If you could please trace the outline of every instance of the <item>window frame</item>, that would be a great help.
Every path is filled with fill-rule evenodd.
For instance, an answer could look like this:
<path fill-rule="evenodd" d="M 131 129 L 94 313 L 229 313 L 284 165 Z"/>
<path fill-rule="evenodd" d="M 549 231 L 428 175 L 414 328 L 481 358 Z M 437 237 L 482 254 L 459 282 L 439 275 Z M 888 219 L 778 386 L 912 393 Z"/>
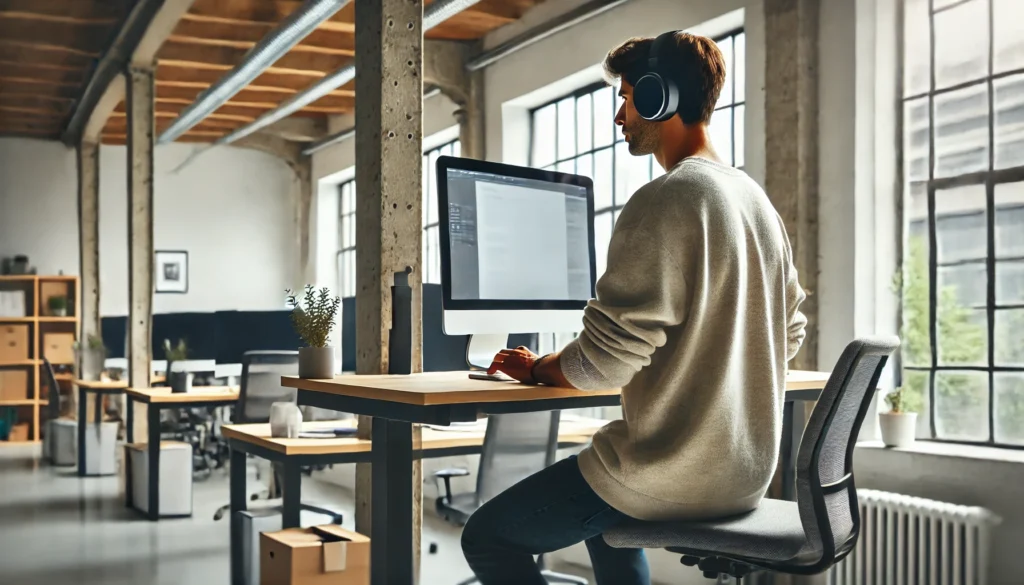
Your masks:
<path fill-rule="evenodd" d="M 347 253 L 352 252 L 353 263 L 355 262 L 356 240 L 355 233 L 357 228 L 355 219 L 356 209 L 356 190 L 355 177 L 341 183 L 337 186 L 338 200 L 338 251 L 336 255 L 336 265 L 338 273 L 338 280 L 339 298 L 354 298 L 356 291 L 356 286 L 354 272 L 351 284 L 346 281 L 342 266 L 342 259 Z M 352 217 L 351 225 L 353 230 L 352 245 L 345 246 L 345 217 Z M 350 213 L 345 212 L 344 200 L 346 188 L 352 194 L 352 205 Z M 349 286 L 351 286 L 351 296 L 346 295 Z"/>
<path fill-rule="evenodd" d="M 929 86 L 927 91 L 905 95 L 907 0 L 901 0 L 897 6 L 896 128 L 897 154 L 897 235 L 900 246 L 898 253 L 900 272 L 904 274 L 910 228 L 906 213 L 913 185 L 924 184 L 927 211 L 924 218 L 928 249 L 927 257 L 928 287 L 928 332 L 930 359 L 929 365 L 907 365 L 900 356 L 896 370 L 897 382 L 903 384 L 906 371 L 926 373 L 928 377 L 926 393 L 929 441 L 986 446 L 1024 451 L 1024 445 L 996 441 L 996 374 L 1006 372 L 1024 374 L 1024 366 L 999 366 L 996 360 L 996 313 L 1003 310 L 1024 309 L 1024 302 L 1000 304 L 996 296 L 998 264 L 1024 260 L 1024 256 L 998 256 L 996 252 L 996 211 L 1020 208 L 1018 204 L 997 207 L 995 191 L 1000 184 L 1024 183 L 1024 166 L 996 169 L 996 128 L 995 85 L 999 80 L 1024 74 L 1024 67 L 995 73 L 994 0 L 959 0 L 935 9 L 935 0 L 927 0 L 929 41 Z M 953 365 L 940 363 L 939 312 L 939 274 L 941 267 L 985 265 L 985 305 L 963 305 L 967 310 L 985 312 L 985 365 Z M 936 176 L 936 98 L 982 85 L 987 89 L 987 169 L 952 176 Z M 985 2 L 987 6 L 987 71 L 981 77 L 937 88 L 935 15 L 975 1 Z M 985 441 L 938 437 L 936 419 L 936 372 L 981 372 L 987 374 L 987 404 L 988 436 Z M 936 193 L 961 187 L 983 187 L 985 194 L 984 218 L 985 228 L 985 257 L 939 261 L 938 224 L 944 219 L 973 215 L 980 211 L 936 214 Z M 923 103 L 928 109 L 927 179 L 910 182 L 908 170 L 910 155 L 907 132 L 907 106 L 912 102 Z M 904 295 L 902 288 L 899 298 L 898 325 L 903 329 Z"/>

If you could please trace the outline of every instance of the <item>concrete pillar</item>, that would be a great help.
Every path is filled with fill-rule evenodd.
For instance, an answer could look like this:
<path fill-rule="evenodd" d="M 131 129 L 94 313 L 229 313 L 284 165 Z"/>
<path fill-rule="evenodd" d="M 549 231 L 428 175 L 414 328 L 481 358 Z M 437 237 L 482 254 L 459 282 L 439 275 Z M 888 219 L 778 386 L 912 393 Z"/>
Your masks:
<path fill-rule="evenodd" d="M 80 258 L 80 320 L 81 328 L 79 338 L 85 345 L 90 336 L 101 336 L 99 261 L 99 147 L 97 143 L 83 140 L 77 147 L 79 234 Z M 79 376 L 87 380 L 100 373 L 92 371 L 84 371 L 85 363 L 79 363 Z"/>
<path fill-rule="evenodd" d="M 151 331 L 154 277 L 153 203 L 154 193 L 154 70 L 130 67 L 127 73 L 126 109 L 127 113 L 128 224 L 129 274 L 128 357 L 128 380 L 131 387 L 150 387 L 152 350 Z M 145 408 L 137 408 L 134 416 L 135 426 L 134 437 L 145 437 Z"/>
<path fill-rule="evenodd" d="M 428 40 L 426 44 L 424 63 L 424 83 L 435 86 L 458 106 L 455 114 L 460 126 L 460 140 L 462 157 L 483 159 L 485 155 L 484 139 L 485 115 L 483 70 L 471 72 L 465 67 L 471 53 L 471 46 L 461 42 L 438 40 Z"/>
<path fill-rule="evenodd" d="M 795 265 L 808 296 L 801 309 L 808 319 L 804 345 L 792 364 L 797 369 L 813 369 L 817 367 L 818 323 L 818 204 L 819 200 L 818 165 L 818 58 L 819 0 L 764 0 L 765 28 L 765 142 L 766 162 L 765 185 L 768 196 L 782 217 L 792 244 Z"/>
<path fill-rule="evenodd" d="M 391 319 L 391 288 L 394 273 L 411 268 L 413 327 L 413 372 L 422 371 L 421 282 L 422 116 L 423 61 L 422 3 L 405 0 L 379 0 L 356 3 L 356 65 L 361 74 L 356 77 L 356 100 L 357 260 L 356 368 L 358 374 L 387 373 L 389 363 L 388 348 Z M 356 526 L 358 531 L 370 534 L 370 471 L 368 463 L 357 467 L 356 501 Z M 416 462 L 413 475 L 414 521 L 414 552 L 418 561 L 422 493 L 421 466 Z M 360 420 L 360 433 L 369 436 L 369 420 Z M 418 441 L 419 430 L 414 432 L 414 441 Z"/>

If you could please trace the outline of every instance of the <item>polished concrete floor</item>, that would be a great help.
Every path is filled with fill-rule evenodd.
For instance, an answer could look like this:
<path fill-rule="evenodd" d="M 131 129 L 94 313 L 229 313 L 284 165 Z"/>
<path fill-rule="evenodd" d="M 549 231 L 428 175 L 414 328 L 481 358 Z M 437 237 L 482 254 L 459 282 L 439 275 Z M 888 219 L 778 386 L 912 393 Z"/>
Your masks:
<path fill-rule="evenodd" d="M 73 468 L 53 468 L 36 462 L 34 451 L 19 447 L 0 447 L 0 583 L 16 585 L 50 585 L 61 582 L 88 585 L 217 585 L 229 583 L 229 527 L 226 520 L 213 521 L 213 513 L 228 500 L 227 472 L 216 473 L 209 479 L 195 483 L 193 516 L 187 519 L 165 520 L 153 524 L 124 507 L 118 478 L 77 478 Z M 424 519 L 423 544 L 437 543 L 437 553 L 423 555 L 421 584 L 430 585 L 454 584 L 471 575 L 459 548 L 459 530 L 428 513 Z M 304 498 L 328 505 L 345 513 L 345 526 L 352 528 L 352 497 L 346 489 L 304 477 Z M 592 578 L 584 568 L 558 565 L 559 570 Z M 250 489 L 258 487 L 251 477 Z"/>

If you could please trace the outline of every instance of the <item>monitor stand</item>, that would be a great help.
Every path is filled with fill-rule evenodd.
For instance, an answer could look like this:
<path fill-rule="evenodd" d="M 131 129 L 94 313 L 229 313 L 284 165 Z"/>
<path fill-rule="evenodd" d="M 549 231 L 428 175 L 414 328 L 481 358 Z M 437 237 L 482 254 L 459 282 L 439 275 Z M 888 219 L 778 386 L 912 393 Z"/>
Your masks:
<path fill-rule="evenodd" d="M 476 370 L 487 370 L 492 363 L 495 356 L 500 350 L 507 349 L 508 339 L 508 334 L 472 334 L 470 337 L 467 347 L 467 361 L 471 369 Z"/>

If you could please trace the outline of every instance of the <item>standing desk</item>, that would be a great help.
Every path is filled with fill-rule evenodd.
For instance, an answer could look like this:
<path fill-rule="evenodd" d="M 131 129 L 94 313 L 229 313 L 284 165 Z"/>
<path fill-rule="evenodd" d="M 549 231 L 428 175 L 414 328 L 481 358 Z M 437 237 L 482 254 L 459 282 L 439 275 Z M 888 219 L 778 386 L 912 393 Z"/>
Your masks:
<path fill-rule="evenodd" d="M 92 381 L 76 379 L 74 383 L 77 388 L 78 411 L 77 442 L 77 473 L 79 477 L 87 476 L 85 463 L 86 459 L 87 398 L 88 394 L 92 393 L 96 395 L 94 407 L 94 421 L 96 425 L 101 425 L 103 421 L 103 395 L 119 395 L 124 393 L 128 386 L 126 381 Z"/>
<path fill-rule="evenodd" d="M 412 585 L 414 581 L 412 475 L 412 466 L 415 454 L 413 442 L 413 423 L 445 425 L 476 420 L 482 415 L 556 410 L 619 405 L 621 390 L 585 391 L 576 389 L 468 379 L 468 372 L 440 372 L 403 375 L 338 376 L 333 379 L 313 380 L 282 376 L 282 386 L 297 388 L 299 404 L 373 417 L 371 451 L 373 504 L 371 508 L 371 581 L 373 585 Z M 796 371 L 789 373 L 783 424 L 791 427 L 783 429 L 783 473 L 795 474 L 792 451 L 795 419 L 791 401 L 816 400 L 828 377 L 828 373 Z"/>
<path fill-rule="evenodd" d="M 159 507 L 160 411 L 164 409 L 174 409 L 196 407 L 211 407 L 233 405 L 239 399 L 239 391 L 237 387 L 219 386 L 215 387 L 194 387 L 190 392 L 180 393 L 172 393 L 170 388 L 128 388 L 124 391 L 127 396 L 127 444 L 134 444 L 134 400 L 147 405 L 148 455 L 148 519 L 154 521 L 166 516 L 160 516 Z M 127 454 L 125 458 L 126 482 L 126 507 L 134 507 L 131 459 Z"/>

